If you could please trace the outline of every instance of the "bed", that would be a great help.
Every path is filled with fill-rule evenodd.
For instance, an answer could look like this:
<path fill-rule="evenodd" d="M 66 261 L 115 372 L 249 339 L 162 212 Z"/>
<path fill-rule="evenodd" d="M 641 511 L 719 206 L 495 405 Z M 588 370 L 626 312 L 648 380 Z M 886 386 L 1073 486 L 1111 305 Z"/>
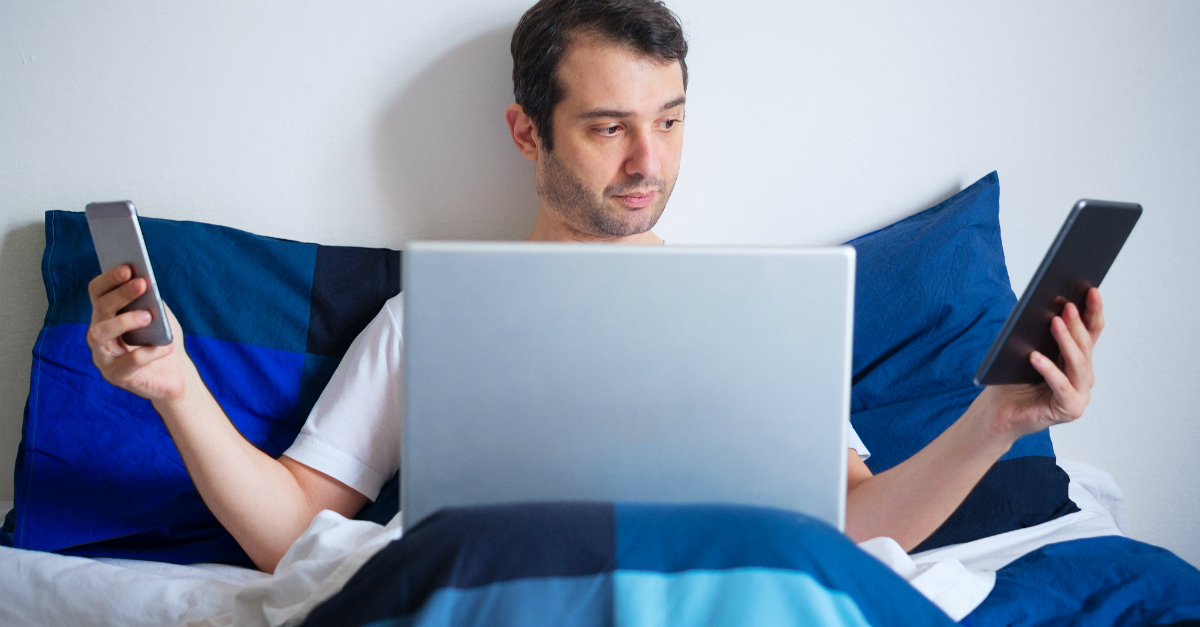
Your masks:
<path fill-rule="evenodd" d="M 8 625 L 295 625 L 307 616 L 313 625 L 372 625 L 401 607 L 412 620 L 393 624 L 570 624 L 571 610 L 595 611 L 578 591 L 538 589 L 536 610 L 545 621 L 531 622 L 509 606 L 507 620 L 496 617 L 503 600 L 490 597 L 487 611 L 479 599 L 460 598 L 457 620 L 446 622 L 411 609 L 436 596 L 432 589 L 398 601 L 402 569 L 391 563 L 409 551 L 430 549 L 429 538 L 402 537 L 397 526 L 349 520 L 325 511 L 293 547 L 273 577 L 246 567 L 217 564 L 184 565 L 114 558 L 87 558 L 0 547 L 1 624 Z M 892 567 L 897 582 L 907 577 L 937 606 L 964 616 L 966 625 L 1154 625 L 1193 624 L 1200 614 L 1200 575 L 1172 555 L 1126 538 L 1124 502 L 1111 477 L 1097 468 L 1059 459 L 1070 476 L 1070 496 L 1081 510 L 1036 526 L 902 557 L 876 550 L 876 558 Z M 388 575 L 366 573 L 361 577 L 369 589 L 349 589 L 338 595 L 349 580 L 375 558 Z M 622 624 L 691 624 L 679 609 L 665 620 L 624 620 Z M 735 610 L 735 620 L 763 614 L 764 608 L 752 605 Z M 1048 591 L 1041 586 L 1052 581 L 1071 582 L 1074 588 Z M 714 612 L 708 605 L 721 594 L 707 594 L 699 604 L 710 618 Z M 355 623 L 344 607 L 370 614 Z M 494 555 L 473 555 L 467 562 L 488 562 Z M 879 604 L 880 598 L 871 596 L 862 605 Z M 877 595 L 878 575 L 874 572 L 872 595 Z M 418 576 L 435 579 L 426 567 Z M 724 624 L 719 621 L 700 621 L 695 624 Z"/>
<path fill-rule="evenodd" d="M 104 383 L 91 366 L 82 335 L 90 311 L 82 288 L 98 271 L 81 213 L 47 212 L 43 273 L 50 305 L 35 353 L 12 504 L 0 503 L 0 625 L 320 625 L 755 624 L 1182 625 L 1200 622 L 1200 572 L 1167 551 L 1127 538 L 1123 497 L 1111 477 L 1099 469 L 1055 457 L 1049 432 L 1023 438 L 998 462 L 949 520 L 909 556 L 887 538 L 854 545 L 837 532 L 795 513 L 717 504 L 675 505 L 599 503 L 516 504 L 445 511 L 402 533 L 391 486 L 354 521 L 323 511 L 270 576 L 257 571 L 199 500 L 164 429 L 147 404 Z M 287 447 L 353 337 L 400 287 L 400 252 L 282 241 L 209 224 L 143 219 L 142 225 L 164 294 L 186 330 L 188 352 L 242 434 L 273 455 Z M 968 379 L 1015 300 L 1004 265 L 998 218 L 999 179 L 994 172 L 943 203 L 849 242 L 858 250 L 852 421 L 873 454 L 868 464 L 877 473 L 903 461 L 948 426 L 978 392 Z M 343 281 L 349 271 L 364 281 Z"/>

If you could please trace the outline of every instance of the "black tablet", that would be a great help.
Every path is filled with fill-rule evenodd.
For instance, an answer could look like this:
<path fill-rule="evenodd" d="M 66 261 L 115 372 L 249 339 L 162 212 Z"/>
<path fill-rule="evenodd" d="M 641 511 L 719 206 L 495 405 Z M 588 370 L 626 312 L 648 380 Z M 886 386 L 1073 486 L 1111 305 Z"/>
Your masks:
<path fill-rule="evenodd" d="M 1075 205 L 1018 303 L 1011 313 L 974 376 L 974 383 L 979 386 L 1001 384 L 1042 382 L 1043 378 L 1030 364 L 1030 355 L 1035 349 L 1054 361 L 1061 354 L 1050 329 L 1050 320 L 1060 314 L 1067 302 L 1074 302 L 1080 311 L 1084 312 L 1086 293 L 1091 287 L 1099 286 L 1143 211 L 1139 204 L 1093 200 L 1080 200 Z"/>

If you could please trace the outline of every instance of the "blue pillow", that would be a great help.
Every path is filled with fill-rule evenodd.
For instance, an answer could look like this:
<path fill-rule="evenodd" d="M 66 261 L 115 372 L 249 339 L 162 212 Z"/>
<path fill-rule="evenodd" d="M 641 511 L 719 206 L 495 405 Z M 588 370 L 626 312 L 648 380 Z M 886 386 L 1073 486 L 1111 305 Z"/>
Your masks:
<path fill-rule="evenodd" d="M 857 251 L 851 422 L 872 454 L 867 463 L 875 474 L 893 467 L 922 449 L 957 419 L 981 391 L 971 378 L 1016 302 L 1005 266 L 998 215 L 999 185 L 995 171 L 940 204 L 849 242 Z M 1068 477 L 1056 464 L 1048 430 L 1020 438 L 980 482 L 954 514 L 916 550 L 921 551 L 1035 525 L 1078 510 L 1067 495 Z"/>
<path fill-rule="evenodd" d="M 75 555 L 121 557 L 184 563 L 204 561 L 252 565 L 248 558 L 202 503 L 163 424 L 148 402 L 105 383 L 94 366 L 84 337 L 91 312 L 85 286 L 100 271 L 83 213 L 52 211 L 46 214 L 46 245 L 42 268 L 50 308 L 34 349 L 31 386 L 17 459 L 15 512 L 5 526 L 13 546 Z M 400 287 L 400 254 L 393 250 L 325 246 L 274 239 L 210 224 L 142 218 L 141 225 L 164 297 L 185 330 L 185 345 L 206 383 L 241 433 L 271 456 L 278 456 L 290 445 L 349 344 Z"/>

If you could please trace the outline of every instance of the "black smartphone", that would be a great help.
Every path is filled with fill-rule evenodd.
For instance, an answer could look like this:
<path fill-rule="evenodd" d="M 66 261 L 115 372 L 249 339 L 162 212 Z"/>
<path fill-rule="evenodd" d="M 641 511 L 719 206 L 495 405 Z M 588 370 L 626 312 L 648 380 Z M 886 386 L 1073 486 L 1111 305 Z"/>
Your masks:
<path fill-rule="evenodd" d="M 1099 286 L 1141 215 L 1140 204 L 1094 200 L 1080 200 L 1075 205 L 1018 303 L 1014 308 L 974 376 L 976 386 L 1019 383 L 1038 383 L 1044 379 L 1030 364 L 1030 356 L 1035 349 L 1053 361 L 1059 359 L 1060 349 L 1049 328 L 1052 318 L 1061 314 L 1067 302 L 1074 302 L 1081 313 L 1085 310 L 1086 293 L 1090 288 Z"/>
<path fill-rule="evenodd" d="M 119 265 L 128 264 L 133 268 L 133 277 L 144 277 L 149 285 L 147 291 L 117 313 L 144 309 L 150 312 L 152 320 L 148 326 L 128 332 L 121 337 L 127 344 L 137 346 L 155 346 L 169 344 L 172 340 L 172 334 L 141 231 L 135 207 L 131 201 L 89 203 L 85 209 L 89 230 L 103 273 Z"/>

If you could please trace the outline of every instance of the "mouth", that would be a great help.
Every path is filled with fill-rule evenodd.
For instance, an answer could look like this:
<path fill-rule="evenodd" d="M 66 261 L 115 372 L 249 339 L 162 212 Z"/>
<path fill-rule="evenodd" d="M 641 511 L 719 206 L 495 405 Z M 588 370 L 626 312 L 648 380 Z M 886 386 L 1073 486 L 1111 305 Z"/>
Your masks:
<path fill-rule="evenodd" d="M 658 193 L 655 189 L 654 190 L 640 191 L 614 196 L 621 202 L 628 207 L 638 209 L 650 206 L 654 201 Z"/>

